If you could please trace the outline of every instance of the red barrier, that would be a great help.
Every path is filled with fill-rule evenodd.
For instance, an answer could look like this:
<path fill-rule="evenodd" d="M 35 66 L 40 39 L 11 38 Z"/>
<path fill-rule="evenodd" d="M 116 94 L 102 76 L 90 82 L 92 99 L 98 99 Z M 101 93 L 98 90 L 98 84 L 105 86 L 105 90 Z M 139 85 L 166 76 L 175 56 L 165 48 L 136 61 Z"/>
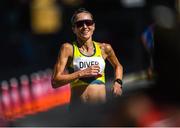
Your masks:
<path fill-rule="evenodd" d="M 12 113 L 13 115 L 12 116 L 16 118 L 18 118 L 22 116 L 21 112 L 22 114 L 22 106 L 21 108 L 22 104 L 20 93 L 18 81 L 16 78 L 11 78 L 10 81 L 10 90 L 11 88 L 10 93 L 12 104 L 12 108 L 13 106 Z"/>
<path fill-rule="evenodd" d="M 34 73 L 30 75 L 30 80 L 27 75 L 20 76 L 19 82 L 20 80 L 20 84 L 16 78 L 11 78 L 9 82 L 10 84 L 9 86 L 8 81 L 2 81 L 1 84 L 1 91 L 2 89 L 1 98 L 1 102 L 2 108 L 0 105 L 0 116 L 1 118 L 1 116 L 7 120 L 13 120 L 11 119 L 21 118 L 29 114 L 34 114 L 40 112 L 47 111 L 52 108 L 58 106 L 62 105 L 67 104 L 70 102 L 70 97 L 71 93 L 70 88 L 70 84 L 65 85 L 61 87 L 54 89 L 51 85 L 51 80 L 52 72 L 49 68 L 47 70 Z"/>
<path fill-rule="evenodd" d="M 1 85 L 2 95 L 1 93 L 2 101 L 2 106 L 3 112 L 6 119 L 12 119 L 13 115 L 12 110 L 13 110 L 11 100 L 9 86 L 8 82 L 4 80 L 5 81 L 2 81 Z"/>
<path fill-rule="evenodd" d="M 29 79 L 27 75 L 23 75 L 20 77 L 20 81 L 21 87 L 20 92 L 22 99 L 22 101 L 23 105 L 22 103 L 23 114 L 33 114 L 32 98 L 31 90 Z"/>

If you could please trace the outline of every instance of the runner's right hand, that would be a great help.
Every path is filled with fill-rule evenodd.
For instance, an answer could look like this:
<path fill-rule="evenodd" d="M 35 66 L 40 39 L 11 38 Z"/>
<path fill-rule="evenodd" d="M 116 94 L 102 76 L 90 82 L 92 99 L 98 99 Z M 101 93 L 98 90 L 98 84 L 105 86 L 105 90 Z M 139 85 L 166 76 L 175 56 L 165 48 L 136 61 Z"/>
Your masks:
<path fill-rule="evenodd" d="M 80 77 L 90 77 L 97 76 L 99 74 L 100 68 L 98 65 L 93 65 L 85 69 L 81 70 L 80 71 Z"/>

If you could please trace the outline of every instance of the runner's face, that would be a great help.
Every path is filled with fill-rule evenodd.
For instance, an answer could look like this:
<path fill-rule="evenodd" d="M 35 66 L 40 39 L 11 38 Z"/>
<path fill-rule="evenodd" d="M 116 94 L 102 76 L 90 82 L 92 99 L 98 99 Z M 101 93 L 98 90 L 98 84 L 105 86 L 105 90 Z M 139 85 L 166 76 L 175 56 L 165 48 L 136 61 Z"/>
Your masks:
<path fill-rule="evenodd" d="M 75 24 L 73 28 L 73 32 L 76 34 L 77 38 L 78 38 L 85 41 L 91 38 L 92 38 L 93 33 L 95 29 L 95 24 L 90 14 L 88 13 L 79 13 L 78 15 L 77 13 L 75 20 Z"/>

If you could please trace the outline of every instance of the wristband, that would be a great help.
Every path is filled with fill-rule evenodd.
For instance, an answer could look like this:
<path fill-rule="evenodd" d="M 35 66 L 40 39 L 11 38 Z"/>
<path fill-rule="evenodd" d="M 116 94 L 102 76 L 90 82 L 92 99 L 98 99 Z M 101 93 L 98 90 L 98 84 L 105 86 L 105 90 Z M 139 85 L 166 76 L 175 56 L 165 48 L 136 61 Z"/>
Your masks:
<path fill-rule="evenodd" d="M 124 82 L 120 79 L 117 79 L 113 82 L 116 82 L 120 84 L 121 86 L 123 83 Z"/>

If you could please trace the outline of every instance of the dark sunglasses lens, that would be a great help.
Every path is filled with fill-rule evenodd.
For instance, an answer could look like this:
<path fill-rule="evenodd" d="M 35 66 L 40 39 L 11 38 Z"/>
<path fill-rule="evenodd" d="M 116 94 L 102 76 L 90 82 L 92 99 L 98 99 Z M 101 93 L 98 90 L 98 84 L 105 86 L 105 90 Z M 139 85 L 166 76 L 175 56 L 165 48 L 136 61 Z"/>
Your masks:
<path fill-rule="evenodd" d="M 84 25 L 84 21 L 79 21 L 74 24 L 78 27 L 78 28 Z"/>
<path fill-rule="evenodd" d="M 79 21 L 75 23 L 77 27 L 81 27 L 85 24 L 88 26 L 90 26 L 94 24 L 93 20 L 82 20 L 84 21 Z"/>
<path fill-rule="evenodd" d="M 85 23 L 87 26 L 90 26 L 94 24 L 93 20 L 86 20 Z"/>

